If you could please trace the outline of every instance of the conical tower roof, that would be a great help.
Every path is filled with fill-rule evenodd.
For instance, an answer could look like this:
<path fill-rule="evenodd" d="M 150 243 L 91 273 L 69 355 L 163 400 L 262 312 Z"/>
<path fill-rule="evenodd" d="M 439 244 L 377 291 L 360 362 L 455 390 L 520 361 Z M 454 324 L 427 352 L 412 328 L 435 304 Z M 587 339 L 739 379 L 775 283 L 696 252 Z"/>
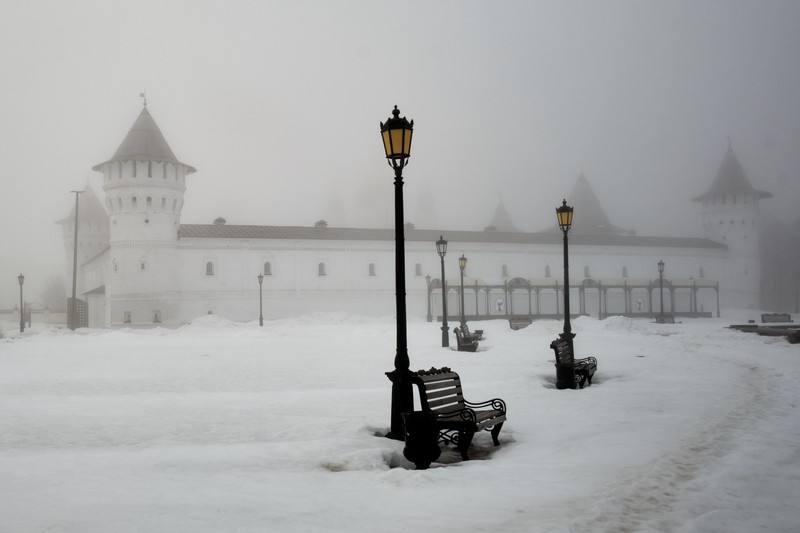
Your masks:
<path fill-rule="evenodd" d="M 81 220 L 97 220 L 104 221 L 108 219 L 108 214 L 93 189 L 87 184 L 82 194 L 78 195 L 78 206 Z M 74 220 L 75 214 L 74 200 L 69 213 L 65 218 L 55 222 L 59 224 Z"/>
<path fill-rule="evenodd" d="M 112 158 L 106 162 L 96 165 L 93 170 L 99 171 L 105 163 L 111 162 L 136 160 L 141 161 L 151 161 L 166 162 L 183 165 L 187 168 L 187 173 L 196 172 L 194 168 L 181 162 L 177 159 L 150 113 L 145 105 L 140 114 Z"/>
<path fill-rule="evenodd" d="M 755 194 L 760 198 L 767 198 L 772 196 L 771 193 L 755 189 L 750 182 L 733 150 L 729 139 L 728 149 L 725 155 L 710 189 L 704 194 L 693 199 L 693 201 L 702 201 L 715 196 L 728 195 L 740 193 L 751 193 Z"/>
<path fill-rule="evenodd" d="M 627 233 L 627 231 L 611 224 L 594 191 L 590 185 L 585 175 L 581 173 L 572 191 L 567 198 L 567 203 L 575 209 L 573 224 L 569 233 L 617 235 Z"/>
<path fill-rule="evenodd" d="M 490 224 L 487 228 L 495 231 L 506 232 L 519 232 L 519 229 L 516 228 L 505 206 L 501 199 L 498 203 L 497 207 L 491 219 Z"/>

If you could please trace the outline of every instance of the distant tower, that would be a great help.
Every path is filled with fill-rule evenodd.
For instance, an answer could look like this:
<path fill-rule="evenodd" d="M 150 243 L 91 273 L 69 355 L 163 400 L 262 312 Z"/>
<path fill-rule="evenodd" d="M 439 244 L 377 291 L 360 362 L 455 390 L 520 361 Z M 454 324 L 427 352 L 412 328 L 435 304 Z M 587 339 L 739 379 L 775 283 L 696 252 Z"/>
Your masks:
<path fill-rule="evenodd" d="M 106 323 L 113 326 L 167 321 L 175 311 L 179 280 L 179 269 L 175 268 L 181 211 L 183 206 L 186 176 L 194 172 L 194 168 L 179 161 L 172 151 L 148 110 L 146 100 L 143 109 L 112 158 L 92 168 L 103 174 L 103 188 L 106 194 L 106 206 L 110 215 L 110 261 L 106 284 Z"/>
<path fill-rule="evenodd" d="M 725 263 L 727 271 L 718 276 L 721 282 L 728 286 L 721 287 L 721 294 L 726 295 L 722 303 L 722 307 L 735 308 L 756 308 L 760 302 L 760 276 L 759 227 L 760 223 L 759 200 L 773 196 L 769 193 L 755 189 L 750 182 L 733 150 L 729 139 L 728 149 L 710 188 L 706 193 L 693 199 L 693 201 L 702 202 L 702 216 L 705 237 L 728 246 L 730 260 Z"/>
<path fill-rule="evenodd" d="M 93 167 L 94 171 L 103 172 L 103 188 L 106 193 L 106 205 L 111 216 L 111 243 L 116 243 L 128 241 L 176 241 L 184 197 L 186 175 L 196 172 L 194 168 L 178 161 L 145 105 L 139 116 L 112 158 Z"/>

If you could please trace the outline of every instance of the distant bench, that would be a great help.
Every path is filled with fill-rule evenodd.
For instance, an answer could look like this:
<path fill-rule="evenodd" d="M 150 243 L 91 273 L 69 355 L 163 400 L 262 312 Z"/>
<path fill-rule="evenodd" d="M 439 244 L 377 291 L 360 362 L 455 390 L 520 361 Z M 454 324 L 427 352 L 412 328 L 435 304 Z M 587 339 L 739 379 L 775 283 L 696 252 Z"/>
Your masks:
<path fill-rule="evenodd" d="M 661 324 L 675 324 L 675 321 L 674 316 L 670 315 L 660 315 L 656 317 L 656 323 Z"/>
<path fill-rule="evenodd" d="M 565 339 L 560 338 L 553 341 L 550 346 L 554 351 L 557 365 L 572 363 L 574 365 L 575 377 L 575 383 L 578 388 L 582 389 L 586 384 L 591 385 L 593 377 L 597 368 L 597 358 L 591 357 L 575 360 L 571 344 Z"/>
<path fill-rule="evenodd" d="M 522 329 L 526 327 L 532 323 L 531 319 L 527 317 L 523 318 L 509 318 L 509 325 L 512 330 L 517 330 Z"/>
<path fill-rule="evenodd" d="M 492 439 L 495 446 L 499 445 L 498 435 L 506 418 L 506 403 L 501 399 L 497 398 L 483 402 L 473 403 L 465 400 L 459 375 L 446 366 L 439 369 L 433 368 L 427 371 L 421 370 L 412 374 L 412 382 L 418 387 L 420 400 L 421 410 L 436 413 L 436 426 L 438 433 L 438 440 L 455 445 L 460 452 L 463 460 L 468 460 L 468 449 L 475 433 L 482 430 L 491 430 Z"/>
<path fill-rule="evenodd" d="M 476 331 L 476 333 L 470 333 L 468 326 L 466 324 L 461 328 L 458 327 L 454 328 L 454 332 L 457 338 L 458 351 L 476 352 L 478 348 L 479 341 L 482 337 L 483 330 Z"/>
<path fill-rule="evenodd" d="M 761 315 L 761 319 L 762 323 L 788 323 L 793 321 L 789 313 L 765 313 Z"/>

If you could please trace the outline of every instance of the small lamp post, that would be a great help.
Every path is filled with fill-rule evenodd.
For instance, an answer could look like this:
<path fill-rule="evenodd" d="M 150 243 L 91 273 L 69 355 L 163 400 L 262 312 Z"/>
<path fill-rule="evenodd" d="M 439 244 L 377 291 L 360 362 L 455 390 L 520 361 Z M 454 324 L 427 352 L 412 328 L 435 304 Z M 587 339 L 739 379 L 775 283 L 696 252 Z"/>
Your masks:
<path fill-rule="evenodd" d="M 574 361 L 574 356 L 573 339 L 575 335 L 571 332 L 570 315 L 570 297 L 569 274 L 568 249 L 568 233 L 572 225 L 574 209 L 566 204 L 565 198 L 560 206 L 556 208 L 557 219 L 559 227 L 563 233 L 564 293 L 564 329 L 560 336 L 564 341 L 569 343 L 569 351 Z M 556 385 L 558 389 L 570 388 L 574 388 L 574 364 L 572 360 L 561 364 L 557 364 L 557 378 Z"/>
<path fill-rule="evenodd" d="M 663 291 L 663 276 L 665 264 L 662 259 L 657 263 L 659 275 L 660 297 L 660 317 L 662 323 L 664 320 Z"/>
<path fill-rule="evenodd" d="M 263 281 L 264 277 L 261 272 L 257 277 L 259 285 L 259 325 L 263 327 Z"/>
<path fill-rule="evenodd" d="M 20 333 L 24 332 L 25 325 L 24 320 L 24 310 L 23 295 L 23 291 L 24 275 L 20 273 L 18 277 L 18 280 L 20 288 Z"/>
<path fill-rule="evenodd" d="M 441 265 L 442 306 L 442 324 L 441 328 L 442 334 L 442 347 L 449 347 L 449 329 L 447 319 L 447 289 L 445 277 L 444 257 L 445 257 L 447 249 L 447 242 L 440 234 L 440 239 L 436 241 L 436 246 L 437 252 L 440 257 Z"/>
<path fill-rule="evenodd" d="M 462 254 L 458 261 L 460 272 L 460 279 L 461 285 L 460 289 L 461 297 L 460 301 L 461 321 L 460 325 L 463 333 L 465 331 L 466 323 L 465 317 L 464 294 L 464 272 L 467 262 L 467 258 Z"/>
<path fill-rule="evenodd" d="M 387 437 L 404 441 L 404 425 L 402 413 L 413 411 L 413 392 L 407 344 L 405 270 L 403 195 L 403 183 L 402 170 L 408 163 L 413 132 L 413 120 L 409 122 L 405 117 L 401 117 L 396 105 L 391 116 L 385 123 L 380 123 L 381 134 L 388 164 L 393 168 L 395 175 L 395 261 L 397 350 L 394 361 L 394 370 L 385 374 L 392 383 L 391 428 Z"/>

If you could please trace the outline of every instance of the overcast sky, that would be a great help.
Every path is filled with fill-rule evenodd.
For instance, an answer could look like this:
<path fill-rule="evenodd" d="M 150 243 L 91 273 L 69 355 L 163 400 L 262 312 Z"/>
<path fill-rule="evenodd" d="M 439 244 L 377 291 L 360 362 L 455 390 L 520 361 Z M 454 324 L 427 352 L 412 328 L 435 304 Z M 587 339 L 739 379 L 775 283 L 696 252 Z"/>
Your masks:
<path fill-rule="evenodd" d="M 753 185 L 776 195 L 761 206 L 792 216 L 800 202 L 800 1 L 478 1 L 474 2 L 288 1 L 0 1 L 0 159 L 3 189 L 0 198 L 0 308 L 11 308 L 19 297 L 16 274 L 25 273 L 28 299 L 37 301 L 48 278 L 66 271 L 66 258 L 57 221 L 69 214 L 74 198 L 68 191 L 101 183 L 91 167 L 110 158 L 141 111 L 140 91 L 147 94 L 148 107 L 178 159 L 198 169 L 188 180 L 183 223 L 208 223 L 222 215 L 230 224 L 309 225 L 324 217 L 332 226 L 392 226 L 393 173 L 384 160 L 378 127 L 395 105 L 416 124 L 411 163 L 405 171 L 406 220 L 425 228 L 484 229 L 501 198 L 520 231 L 537 231 L 554 223 L 554 210 L 584 171 L 613 224 L 649 235 L 701 236 L 699 206 L 690 199 L 707 191 L 727 148 L 728 136 Z"/>

